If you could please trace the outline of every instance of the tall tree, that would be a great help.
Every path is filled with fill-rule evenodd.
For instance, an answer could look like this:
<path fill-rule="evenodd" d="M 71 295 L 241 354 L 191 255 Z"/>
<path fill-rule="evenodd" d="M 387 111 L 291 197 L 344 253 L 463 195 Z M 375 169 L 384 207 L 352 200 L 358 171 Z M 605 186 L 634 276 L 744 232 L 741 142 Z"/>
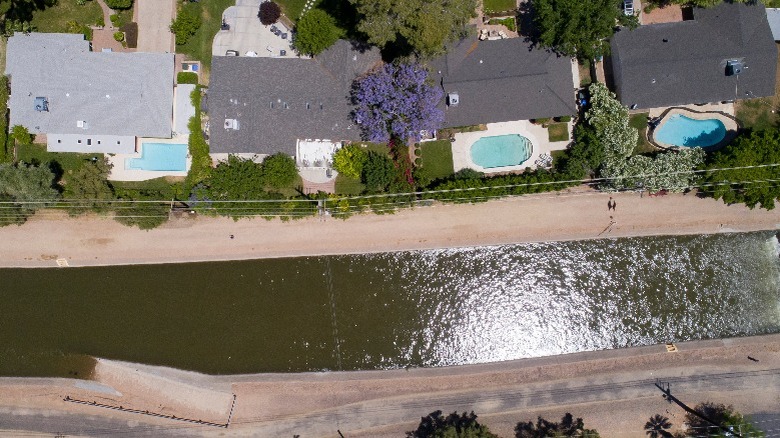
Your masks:
<path fill-rule="evenodd" d="M 695 415 L 690 412 L 686 414 L 687 431 L 687 435 L 701 437 L 733 437 L 735 433 L 743 437 L 759 438 L 765 436 L 764 432 L 759 430 L 754 426 L 741 414 L 734 410 L 733 406 L 729 406 L 708 402 L 704 402 L 697 405 L 694 409 L 699 415 Z M 700 417 L 704 417 L 720 426 L 715 426 Z"/>
<path fill-rule="evenodd" d="M 443 111 L 437 106 L 443 95 L 441 89 L 427 82 L 428 74 L 426 68 L 418 64 L 385 64 L 382 68 L 358 80 L 353 90 L 352 100 L 356 107 L 353 114 L 355 121 L 361 128 L 367 140 L 375 142 L 387 142 L 392 136 L 404 142 L 411 138 L 416 141 L 420 140 L 422 130 L 434 130 L 440 128 L 443 121 Z"/>
<path fill-rule="evenodd" d="M 407 432 L 407 438 L 498 438 L 498 436 L 490 432 L 488 428 L 477 421 L 477 416 L 473 411 L 470 413 L 464 412 L 461 414 L 454 412 L 446 416 L 442 416 L 442 411 L 438 410 L 422 418 L 418 427 L 415 431 Z"/>
<path fill-rule="evenodd" d="M 692 171 L 703 164 L 705 154 L 701 148 L 690 148 L 657 154 L 653 157 L 632 155 L 638 140 L 638 131 L 629 124 L 628 109 L 619 102 L 606 86 L 600 83 L 595 83 L 589 87 L 591 98 L 590 107 L 585 114 L 586 123 L 593 129 L 592 135 L 586 136 L 579 140 L 590 142 L 590 147 L 597 151 L 603 149 L 603 160 L 599 168 L 599 176 L 607 180 L 601 186 L 607 189 L 635 189 L 653 191 L 664 189 L 675 191 L 681 191 L 691 186 L 699 177 Z"/>
<path fill-rule="evenodd" d="M 106 211 L 110 205 L 108 201 L 112 200 L 114 196 L 113 190 L 107 180 L 109 174 L 112 167 L 107 158 L 104 157 L 93 162 L 86 163 L 76 170 L 68 173 L 65 177 L 65 185 L 64 196 L 71 202 L 70 207 L 71 214 L 80 214 L 85 213 L 90 209 L 97 211 Z"/>
<path fill-rule="evenodd" d="M 668 431 L 672 426 L 672 424 L 667 417 L 657 414 L 656 414 L 647 421 L 644 428 L 649 438 L 672 438 L 673 434 Z"/>
<path fill-rule="evenodd" d="M 598 438 L 599 434 L 596 430 L 586 429 L 582 418 L 574 418 L 570 413 L 566 413 L 562 418 L 560 422 L 552 422 L 545 419 L 540 416 L 535 424 L 532 422 L 519 422 L 515 428 L 515 434 L 516 438 L 535 438 L 558 437 L 579 437 L 586 436 L 589 438 Z"/>
<path fill-rule="evenodd" d="M 23 210 L 30 211 L 45 207 L 58 198 L 60 193 L 54 188 L 55 174 L 47 167 L 33 166 L 22 163 L 18 165 L 0 164 L 0 192 L 12 197 L 14 201 L 18 202 Z"/>
<path fill-rule="evenodd" d="M 705 174 L 705 180 L 709 183 L 704 190 L 712 193 L 712 196 L 727 203 L 744 203 L 751 209 L 757 206 L 770 210 L 775 207 L 775 202 L 780 196 L 780 186 L 776 182 L 780 177 L 780 166 L 775 165 L 780 162 L 780 130 L 774 129 L 752 133 L 748 136 L 741 136 L 721 150 L 713 153 L 707 167 L 709 171 Z M 727 170 L 719 170 L 736 167 L 741 169 Z"/>
<path fill-rule="evenodd" d="M 560 54 L 567 56 L 574 56 L 584 60 L 591 60 L 609 53 L 609 39 L 614 32 L 617 22 L 632 28 L 638 26 L 637 17 L 624 15 L 621 8 L 622 0 L 532 0 L 532 6 L 534 17 L 534 22 L 538 29 L 538 41 L 542 46 L 550 48 Z"/>
<path fill-rule="evenodd" d="M 298 21 L 295 28 L 293 43 L 296 50 L 300 53 L 310 55 L 317 55 L 334 44 L 337 40 L 343 36 L 342 30 L 337 27 L 335 19 L 328 13 L 320 9 L 312 9 L 304 14 Z"/>
<path fill-rule="evenodd" d="M 383 47 L 393 44 L 402 47 L 407 47 L 411 52 L 424 56 L 431 56 L 442 52 L 446 43 L 453 40 L 464 32 L 465 27 L 469 20 L 474 17 L 477 4 L 475 0 L 350 0 L 359 14 L 358 30 L 366 35 L 370 43 Z"/>

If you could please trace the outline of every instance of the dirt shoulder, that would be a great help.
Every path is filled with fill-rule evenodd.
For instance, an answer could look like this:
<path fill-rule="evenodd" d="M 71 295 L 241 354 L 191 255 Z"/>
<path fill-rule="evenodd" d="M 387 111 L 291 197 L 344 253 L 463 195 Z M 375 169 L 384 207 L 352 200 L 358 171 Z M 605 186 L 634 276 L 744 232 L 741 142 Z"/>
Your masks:
<path fill-rule="evenodd" d="M 544 194 L 499 200 L 479 204 L 441 205 L 404 210 L 392 215 L 363 214 L 346 220 L 315 218 L 287 222 L 260 219 L 235 221 L 227 218 L 174 219 L 158 229 L 146 231 L 125 227 L 108 218 L 91 217 L 71 218 L 56 212 L 40 213 L 22 226 L 0 228 L 0 267 L 54 267 L 58 258 L 72 266 L 84 266 L 256 259 L 282 257 L 381 252 L 451 247 L 463 247 L 532 242 L 662 235 L 700 234 L 770 230 L 780 227 L 780 211 L 751 210 L 742 205 L 726 205 L 719 201 L 680 194 L 654 198 L 627 193 L 612 195 L 618 204 L 614 212 L 607 209 L 609 195 L 592 191 Z"/>
<path fill-rule="evenodd" d="M 658 379 L 671 383 L 674 394 L 692 404 L 706 399 L 733 405 L 743 413 L 778 419 L 777 392 L 780 387 L 780 334 L 755 337 L 682 343 L 671 353 L 662 345 L 557 356 L 478 365 L 407 370 L 211 376 L 159 367 L 103 360 L 99 360 L 93 380 L 0 378 L 0 418 L 4 412 L 28 415 L 74 414 L 169 428 L 172 434 L 248 436 L 332 436 L 338 430 L 350 437 L 400 436 L 413 428 L 420 417 L 434 411 L 473 410 L 498 434 L 509 437 L 516 422 L 532 420 L 539 414 L 559 418 L 566 410 L 587 418 L 587 426 L 599 429 L 603 436 L 643 436 L 641 427 L 650 415 L 672 409 L 666 415 L 680 420 L 685 412 L 663 401 L 653 383 Z M 67 397 L 169 416 L 164 418 L 63 401 Z M 228 429 L 186 423 L 169 417 L 200 419 L 217 423 L 225 423 L 233 411 Z M 760 361 L 747 360 L 748 355 Z"/>

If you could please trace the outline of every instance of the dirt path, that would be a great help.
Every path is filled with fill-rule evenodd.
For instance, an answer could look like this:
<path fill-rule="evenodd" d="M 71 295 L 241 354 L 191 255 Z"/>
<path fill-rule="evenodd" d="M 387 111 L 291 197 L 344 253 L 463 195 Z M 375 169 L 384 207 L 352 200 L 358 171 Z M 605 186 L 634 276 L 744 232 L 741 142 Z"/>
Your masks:
<path fill-rule="evenodd" d="M 616 212 L 607 210 L 608 193 L 586 192 L 552 193 L 506 199 L 471 205 L 435 205 L 383 215 L 365 214 L 344 220 L 329 218 L 311 218 L 287 222 L 259 219 L 234 221 L 228 218 L 185 218 L 173 220 L 158 229 L 146 231 L 125 227 L 108 218 L 69 218 L 62 212 L 40 212 L 25 225 L 0 228 L 0 267 L 54 267 L 59 262 L 75 266 L 253 259 L 278 257 L 381 252 L 435 248 L 476 246 L 546 241 L 643 236 L 717 233 L 739 231 L 772 230 L 780 227 L 780 211 L 750 210 L 743 205 L 728 206 L 717 200 L 697 198 L 693 195 L 671 195 L 654 198 L 631 193 L 613 195 L 617 202 Z"/>

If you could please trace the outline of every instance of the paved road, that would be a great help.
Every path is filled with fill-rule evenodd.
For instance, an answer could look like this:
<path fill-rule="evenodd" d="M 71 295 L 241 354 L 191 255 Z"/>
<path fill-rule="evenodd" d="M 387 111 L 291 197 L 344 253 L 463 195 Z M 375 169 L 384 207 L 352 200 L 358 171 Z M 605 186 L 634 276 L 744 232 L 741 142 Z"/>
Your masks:
<path fill-rule="evenodd" d="M 137 52 L 166 53 L 173 53 L 173 34 L 170 32 L 169 27 L 174 15 L 174 0 L 136 0 L 136 7 L 137 21 L 139 30 Z"/>
<path fill-rule="evenodd" d="M 238 421 L 233 426 L 252 426 L 257 436 L 282 437 L 299 434 L 303 437 L 315 436 L 319 437 L 336 436 L 338 430 L 348 436 L 350 431 L 362 431 L 367 436 L 377 436 L 365 430 L 385 427 L 391 424 L 403 425 L 439 409 L 446 413 L 458 410 L 475 411 L 482 417 L 514 412 L 540 412 L 553 406 L 562 414 L 576 405 L 609 403 L 619 401 L 628 404 L 649 399 L 661 400 L 661 393 L 654 385 L 656 379 L 627 380 L 600 377 L 592 379 L 578 379 L 562 383 L 531 385 L 479 392 L 455 392 L 425 396 L 399 397 L 352 404 L 332 410 L 287 418 L 280 418 L 255 422 L 252 418 Z M 672 394 L 688 395 L 691 406 L 702 400 L 694 399 L 694 394 L 717 393 L 749 394 L 753 397 L 765 396 L 774 397 L 780 390 L 780 369 L 750 372 L 729 372 L 664 378 L 671 384 Z M 775 421 L 774 425 L 779 425 L 780 416 L 765 412 L 761 421 Z M 637 419 L 637 431 L 641 435 L 641 423 L 655 412 L 649 412 Z M 525 419 L 516 417 L 514 422 Z"/>
<path fill-rule="evenodd" d="M 637 401 L 661 400 L 654 378 L 632 379 L 630 373 L 617 376 L 575 379 L 568 381 L 480 391 L 438 393 L 430 395 L 401 396 L 351 404 L 333 409 L 309 414 L 272 418 L 243 418 L 234 422 L 228 430 L 180 423 L 173 421 L 161 424 L 145 424 L 128 415 L 128 421 L 90 416 L 0 408 L 0 436 L 18 436 L 17 430 L 36 431 L 45 434 L 61 433 L 70 436 L 120 436 L 127 437 L 201 435 L 277 437 L 291 437 L 297 434 L 303 438 L 337 436 L 337 429 L 347 436 L 380 436 L 369 430 L 394 425 L 408 425 L 410 421 L 439 409 L 448 412 L 456 410 L 473 410 L 484 417 L 514 412 L 541 412 L 552 407 L 561 412 L 572 410 L 577 413 L 577 405 L 608 405 L 617 401 L 626 407 Z M 780 369 L 736 372 L 698 373 L 687 376 L 665 377 L 661 379 L 671 384 L 672 392 L 693 404 L 697 402 L 694 395 L 720 393 L 738 398 L 746 396 L 750 399 L 775 398 L 780 391 Z M 780 415 L 776 412 L 763 412 L 756 418 L 766 431 L 780 427 Z M 627 431 L 626 436 L 633 436 L 642 429 L 640 425 L 634 431 Z M 761 412 L 761 405 L 756 403 L 756 408 Z M 635 420 L 643 422 L 643 416 Z"/>

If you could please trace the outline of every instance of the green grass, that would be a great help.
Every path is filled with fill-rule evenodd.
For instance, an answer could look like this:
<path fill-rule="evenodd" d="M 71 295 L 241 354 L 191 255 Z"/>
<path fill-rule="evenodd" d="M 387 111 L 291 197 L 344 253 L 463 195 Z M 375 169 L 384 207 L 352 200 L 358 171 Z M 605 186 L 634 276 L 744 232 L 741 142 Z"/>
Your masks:
<path fill-rule="evenodd" d="M 281 8 L 285 16 L 286 16 L 295 23 L 298 19 L 305 5 L 306 0 L 277 0 L 276 2 Z"/>
<path fill-rule="evenodd" d="M 634 155 L 653 152 L 657 152 L 658 149 L 648 142 L 647 139 L 648 119 L 649 113 L 638 113 L 630 116 L 629 123 L 630 126 L 635 128 L 639 131 L 638 136 L 637 145 L 634 151 Z"/>
<path fill-rule="evenodd" d="M 487 13 L 493 13 L 516 10 L 517 5 L 515 0 L 484 0 L 484 11 Z"/>
<path fill-rule="evenodd" d="M 550 142 L 565 141 L 569 140 L 569 131 L 567 123 L 554 123 L 548 126 L 548 138 Z"/>
<path fill-rule="evenodd" d="M 586 60 L 586 61 L 578 63 L 578 69 L 580 77 L 580 87 L 584 87 L 591 84 L 593 80 L 591 75 L 590 62 Z"/>
<path fill-rule="evenodd" d="M 214 37 L 220 29 L 222 17 L 222 14 L 227 7 L 235 5 L 235 0 L 210 0 L 190 4 L 190 7 L 195 7 L 199 9 L 202 20 L 201 26 L 195 34 L 191 36 L 186 44 L 176 46 L 177 53 L 187 54 L 190 59 L 200 60 L 206 70 L 205 75 L 209 71 L 212 57 L 212 43 Z"/>
<path fill-rule="evenodd" d="M 738 120 L 742 123 L 744 128 L 755 130 L 761 130 L 774 128 L 780 125 L 777 114 L 772 112 L 771 99 L 758 99 L 740 100 L 735 104 L 736 116 Z"/>
<path fill-rule="evenodd" d="M 446 178 L 454 173 L 453 167 L 452 148 L 452 143 L 447 140 L 438 140 L 419 144 L 420 149 L 420 153 L 422 160 L 422 166 L 419 171 L 423 173 L 432 180 Z"/>
<path fill-rule="evenodd" d="M 93 158 L 102 158 L 102 154 L 59 153 L 54 153 L 46 151 L 46 145 L 38 144 L 32 144 L 30 145 L 17 145 L 17 161 L 32 164 L 56 163 L 54 167 L 61 169 L 62 173 L 66 173 L 69 171 L 78 169 Z"/>
<path fill-rule="evenodd" d="M 98 23 L 102 16 L 102 11 L 96 0 L 89 1 L 83 6 L 76 5 L 76 0 L 59 0 L 56 5 L 47 8 L 43 10 L 34 11 L 31 23 L 38 32 L 48 32 L 67 33 L 69 29 L 67 23 L 71 21 L 75 21 L 83 25 L 93 25 Z"/>
<path fill-rule="evenodd" d="M 493 25 L 503 25 L 509 29 L 507 30 L 513 31 L 517 30 L 516 22 L 514 17 L 508 17 L 503 19 L 490 19 L 488 24 Z"/>
<path fill-rule="evenodd" d="M 340 174 L 336 177 L 335 188 L 336 194 L 343 195 L 358 195 L 362 193 L 365 189 L 365 185 L 361 183 L 359 179 L 350 178 Z"/>

